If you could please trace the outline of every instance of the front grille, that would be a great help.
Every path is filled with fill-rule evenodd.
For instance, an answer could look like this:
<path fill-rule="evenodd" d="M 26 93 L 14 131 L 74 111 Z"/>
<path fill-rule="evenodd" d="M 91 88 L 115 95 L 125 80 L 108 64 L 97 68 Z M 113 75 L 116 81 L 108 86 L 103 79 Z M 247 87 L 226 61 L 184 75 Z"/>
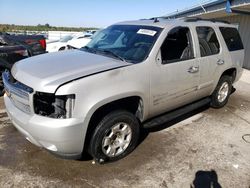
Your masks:
<path fill-rule="evenodd" d="M 2 77 L 5 89 L 7 95 L 15 106 L 22 111 L 29 114 L 31 113 L 30 100 L 30 95 L 33 91 L 33 89 L 15 80 L 14 83 L 12 78 L 11 80 L 11 76 L 13 78 L 9 72 L 7 71 L 2 74 Z"/>

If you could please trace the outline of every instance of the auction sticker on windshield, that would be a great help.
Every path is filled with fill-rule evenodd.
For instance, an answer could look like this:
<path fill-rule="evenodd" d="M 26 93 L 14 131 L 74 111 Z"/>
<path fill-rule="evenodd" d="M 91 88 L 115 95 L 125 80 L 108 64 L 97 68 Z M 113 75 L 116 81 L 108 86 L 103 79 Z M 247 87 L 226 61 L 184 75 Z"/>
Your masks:
<path fill-rule="evenodd" d="M 139 29 L 141 30 L 138 30 L 137 34 L 142 34 L 152 36 L 154 36 L 157 32 L 153 30 L 143 29 Z"/>

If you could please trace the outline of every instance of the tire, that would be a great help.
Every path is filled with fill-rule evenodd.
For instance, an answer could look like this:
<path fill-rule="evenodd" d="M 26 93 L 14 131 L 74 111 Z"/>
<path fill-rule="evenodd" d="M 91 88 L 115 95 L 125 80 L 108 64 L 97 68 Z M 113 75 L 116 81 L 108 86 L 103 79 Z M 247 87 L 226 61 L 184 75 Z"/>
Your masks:
<path fill-rule="evenodd" d="M 223 75 L 220 79 L 217 86 L 216 87 L 212 95 L 211 96 L 211 101 L 210 106 L 214 108 L 220 108 L 224 107 L 227 103 L 229 98 L 232 91 L 232 77 L 225 75 Z"/>
<path fill-rule="evenodd" d="M 88 150 L 90 154 L 98 163 L 102 163 L 116 161 L 126 156 L 136 148 L 139 138 L 140 130 L 140 126 L 138 121 L 135 116 L 131 113 L 123 110 L 117 110 L 106 115 L 100 122 L 95 129 L 90 141 Z"/>

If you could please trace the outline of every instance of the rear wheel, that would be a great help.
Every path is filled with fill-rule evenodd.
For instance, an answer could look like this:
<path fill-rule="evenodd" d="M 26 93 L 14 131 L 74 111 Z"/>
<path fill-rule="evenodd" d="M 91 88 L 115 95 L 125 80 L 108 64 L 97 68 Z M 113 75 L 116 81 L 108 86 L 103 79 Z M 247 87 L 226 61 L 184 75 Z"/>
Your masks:
<path fill-rule="evenodd" d="M 232 77 L 225 75 L 221 77 L 218 84 L 211 97 L 211 107 L 216 108 L 221 108 L 227 104 L 229 98 L 232 91 Z"/>
<path fill-rule="evenodd" d="M 103 118 L 97 126 L 94 132 L 90 141 L 89 148 L 90 153 L 97 162 L 102 163 L 110 161 L 115 161 L 120 159 L 124 157 L 130 153 L 137 146 L 139 135 L 140 129 L 138 121 L 135 116 L 131 113 L 123 110 L 118 110 L 120 111 L 115 111 L 110 113 Z"/>

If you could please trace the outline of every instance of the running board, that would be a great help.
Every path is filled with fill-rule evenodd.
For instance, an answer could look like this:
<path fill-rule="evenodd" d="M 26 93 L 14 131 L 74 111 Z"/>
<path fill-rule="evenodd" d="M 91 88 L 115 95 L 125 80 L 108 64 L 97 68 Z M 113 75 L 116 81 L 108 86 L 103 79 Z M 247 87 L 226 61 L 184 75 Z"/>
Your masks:
<path fill-rule="evenodd" d="M 211 99 L 209 98 L 205 98 L 203 99 L 185 106 L 169 112 L 165 114 L 159 116 L 143 123 L 143 128 L 148 129 L 154 128 L 161 124 L 169 122 L 174 120 L 179 117 L 184 115 L 197 109 L 204 106 L 209 104 L 211 101 Z"/>

